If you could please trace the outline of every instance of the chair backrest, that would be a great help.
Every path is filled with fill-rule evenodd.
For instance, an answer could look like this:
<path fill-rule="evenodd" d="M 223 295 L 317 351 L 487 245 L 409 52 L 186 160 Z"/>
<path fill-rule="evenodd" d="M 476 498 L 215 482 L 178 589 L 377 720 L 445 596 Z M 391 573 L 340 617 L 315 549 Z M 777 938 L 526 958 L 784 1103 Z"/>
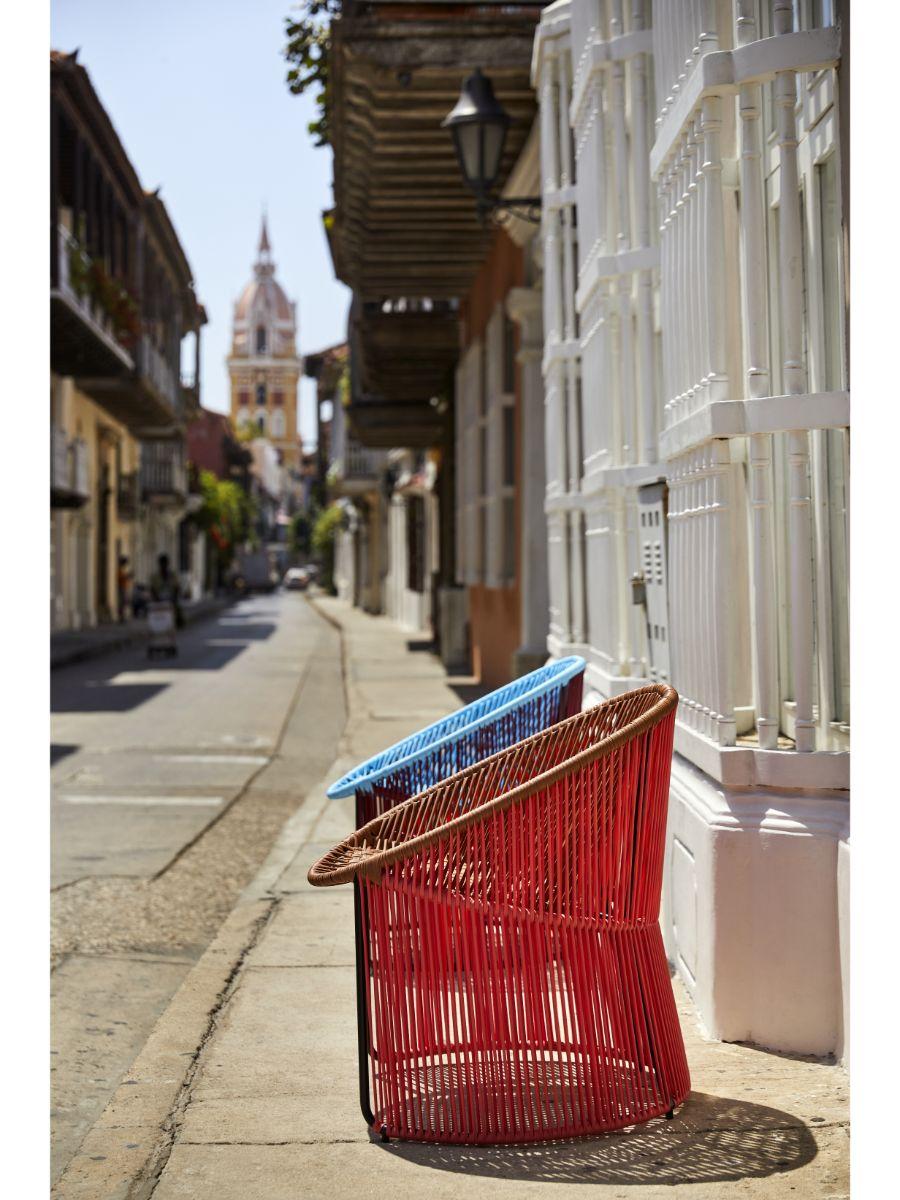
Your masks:
<path fill-rule="evenodd" d="M 378 792 L 395 802 L 406 798 L 575 712 L 580 706 L 584 659 L 576 655 L 554 661 L 501 687 L 398 742 L 354 768 L 328 788 L 328 797 L 337 798 L 360 792 Z"/>
<path fill-rule="evenodd" d="M 318 887 L 341 883 L 358 876 L 368 881 L 428 892 L 439 898 L 489 907 L 496 905 L 588 924 L 633 925 L 658 919 L 668 788 L 677 693 L 666 685 L 654 684 L 605 701 L 486 759 L 382 814 L 345 840 L 310 869 L 309 881 Z"/>

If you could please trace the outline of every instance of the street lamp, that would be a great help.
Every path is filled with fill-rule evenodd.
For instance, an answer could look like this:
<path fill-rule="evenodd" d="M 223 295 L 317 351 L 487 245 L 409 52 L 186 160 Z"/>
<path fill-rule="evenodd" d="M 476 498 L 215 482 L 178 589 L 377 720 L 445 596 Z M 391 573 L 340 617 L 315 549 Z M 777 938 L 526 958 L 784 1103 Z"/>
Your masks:
<path fill-rule="evenodd" d="M 450 130 L 457 156 L 466 184 L 474 192 L 478 216 L 483 222 L 489 214 L 500 209 L 513 210 L 525 209 L 517 215 L 535 222 L 539 222 L 540 198 L 499 198 L 491 196 L 491 189 L 499 173 L 510 117 L 495 96 L 490 78 L 477 69 L 465 80 L 457 103 L 441 124 Z"/>

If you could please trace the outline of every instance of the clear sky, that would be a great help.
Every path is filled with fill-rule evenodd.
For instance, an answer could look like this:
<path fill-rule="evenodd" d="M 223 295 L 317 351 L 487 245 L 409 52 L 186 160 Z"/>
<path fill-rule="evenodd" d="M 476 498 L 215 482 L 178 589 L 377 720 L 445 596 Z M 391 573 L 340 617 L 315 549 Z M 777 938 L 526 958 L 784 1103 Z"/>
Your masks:
<path fill-rule="evenodd" d="M 251 275 L 263 205 L 267 206 L 270 237 L 279 280 L 298 309 L 300 350 L 305 353 L 344 340 L 349 292 L 334 279 L 320 215 L 331 203 L 331 152 L 314 148 L 305 127 L 314 114 L 311 96 L 292 97 L 284 83 L 283 28 L 293 0 L 154 0 L 52 0 L 51 46 L 67 52 L 80 47 L 79 60 L 85 67 L 146 189 L 159 187 L 193 270 L 198 293 L 210 317 L 203 334 L 202 390 L 205 407 L 228 410 L 226 359 L 228 353 L 232 304 Z M 301 383 L 301 432 L 307 445 L 314 436 L 313 381 Z"/>

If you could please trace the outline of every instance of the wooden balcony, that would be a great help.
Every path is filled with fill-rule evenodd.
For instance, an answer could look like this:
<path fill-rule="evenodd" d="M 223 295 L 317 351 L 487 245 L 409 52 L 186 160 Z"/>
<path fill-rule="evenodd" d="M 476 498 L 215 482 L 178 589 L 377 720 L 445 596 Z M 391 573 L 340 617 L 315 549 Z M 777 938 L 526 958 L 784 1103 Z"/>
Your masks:
<path fill-rule="evenodd" d="M 328 215 L 327 234 L 337 277 L 354 290 L 350 322 L 355 395 L 349 413 L 354 433 L 364 445 L 425 447 L 446 441 L 447 426 L 431 399 L 447 391 L 459 346 L 457 301 L 466 295 L 490 247 L 494 231 L 479 221 L 473 197 L 463 180 L 450 134 L 440 124 L 457 102 L 462 81 L 477 65 L 490 74 L 497 96 L 512 119 L 496 186 L 502 188 L 531 128 L 537 107 L 529 76 L 535 29 L 542 5 L 538 3 L 458 5 L 368 3 L 347 5 L 332 26 L 330 124 L 334 163 L 334 208 Z"/>
<path fill-rule="evenodd" d="M 115 379 L 89 378 L 78 378 L 78 385 L 113 417 L 138 434 L 170 432 L 184 423 L 185 415 L 185 404 L 177 365 L 166 358 L 147 333 L 142 333 L 137 341 L 134 354 L 134 368 L 130 374 Z"/>
<path fill-rule="evenodd" d="M 81 281 L 86 278 L 90 270 L 90 261 L 66 229 L 60 225 L 56 231 L 56 277 L 51 279 L 51 368 L 59 374 L 76 377 L 88 376 L 100 379 L 115 380 L 129 375 L 134 369 L 134 362 L 129 349 L 111 317 Z"/>
<path fill-rule="evenodd" d="M 207 317 L 196 296 L 191 269 L 162 198 L 145 191 L 77 54 L 51 52 L 50 155 L 50 235 L 51 369 L 74 380 L 78 388 L 139 438 L 171 436 L 199 401 L 199 332 Z M 179 375 L 183 342 L 192 333 L 195 337 L 195 381 L 184 390 Z"/>

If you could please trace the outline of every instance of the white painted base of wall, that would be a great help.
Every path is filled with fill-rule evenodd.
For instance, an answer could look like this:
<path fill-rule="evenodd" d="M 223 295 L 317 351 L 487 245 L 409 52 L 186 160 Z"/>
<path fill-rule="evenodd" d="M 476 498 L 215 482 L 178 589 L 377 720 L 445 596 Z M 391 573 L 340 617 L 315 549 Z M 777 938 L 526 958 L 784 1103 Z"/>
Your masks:
<path fill-rule="evenodd" d="M 775 1050 L 843 1057 L 845 1028 L 849 859 L 849 794 L 728 790 L 676 755 L 673 762 L 663 895 L 662 926 L 668 954 L 684 980 L 710 1036 L 727 1041 L 748 1041 Z"/>
<path fill-rule="evenodd" d="M 839 942 L 842 1000 L 842 1021 L 841 1036 L 836 1054 L 843 1065 L 849 1069 L 850 1055 L 850 844 L 848 838 L 842 838 L 838 844 L 838 908 Z"/>
<path fill-rule="evenodd" d="M 340 599 L 353 604 L 355 589 L 355 569 L 354 534 L 344 529 L 339 529 L 336 534 L 335 543 L 335 557 L 333 575 L 334 582 L 337 594 Z"/>

